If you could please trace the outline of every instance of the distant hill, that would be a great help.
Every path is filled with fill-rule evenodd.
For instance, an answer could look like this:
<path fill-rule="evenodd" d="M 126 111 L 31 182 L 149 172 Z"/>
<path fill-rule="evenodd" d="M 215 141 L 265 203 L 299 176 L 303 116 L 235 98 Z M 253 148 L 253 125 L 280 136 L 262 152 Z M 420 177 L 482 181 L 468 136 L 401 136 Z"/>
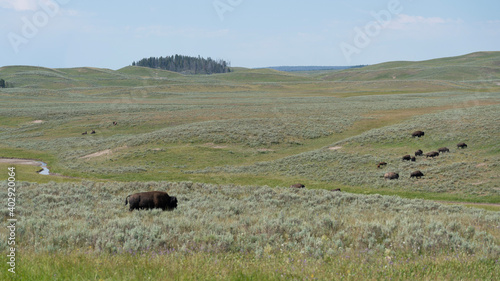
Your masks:
<path fill-rule="evenodd" d="M 322 77 L 323 80 L 334 81 L 359 81 L 394 80 L 435 80 L 458 81 L 474 81 L 500 79 L 500 52 L 477 52 L 466 55 L 413 62 L 409 61 L 397 61 L 378 64 L 355 69 L 348 69 L 343 71 L 328 73 Z"/>
<path fill-rule="evenodd" d="M 500 86 L 500 52 L 478 52 L 461 56 L 414 62 L 402 61 L 390 62 L 361 67 L 351 67 L 342 70 L 341 67 L 319 67 L 313 66 L 301 67 L 293 66 L 284 71 L 282 67 L 255 69 L 231 67 L 231 72 L 211 75 L 187 75 L 162 69 L 134 66 L 128 66 L 118 70 L 88 67 L 68 68 L 61 68 L 57 69 L 31 66 L 8 66 L 0 67 L 0 76 L 10 87 L 19 88 L 54 89 L 63 89 L 79 87 L 137 87 L 173 84 L 193 84 L 206 85 L 210 83 L 216 84 L 286 82 L 310 82 L 315 83 L 323 81 L 363 81 L 372 82 L 394 89 L 401 90 L 401 80 L 410 89 L 423 91 L 463 87 L 463 83 L 456 84 L 455 82 L 490 83 L 496 87 Z M 370 84 L 366 90 L 371 90 L 374 86 Z M 397 87 L 390 83 L 399 83 Z M 328 70 L 324 68 L 337 68 Z"/>
<path fill-rule="evenodd" d="M 356 66 L 280 66 L 266 67 L 268 68 L 280 71 L 290 72 L 307 71 L 316 71 L 337 70 L 343 70 L 353 68 L 360 68 L 366 66 L 364 65 L 360 65 Z"/>

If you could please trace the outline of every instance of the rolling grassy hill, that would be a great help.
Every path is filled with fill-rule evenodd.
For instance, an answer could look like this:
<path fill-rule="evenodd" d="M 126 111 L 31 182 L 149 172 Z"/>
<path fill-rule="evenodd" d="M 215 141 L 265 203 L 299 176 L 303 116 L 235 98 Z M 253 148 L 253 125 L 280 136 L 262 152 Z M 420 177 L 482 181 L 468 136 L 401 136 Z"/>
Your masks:
<path fill-rule="evenodd" d="M 407 62 L 403 61 L 382 63 L 357 69 L 352 69 L 325 75 L 321 78 L 331 81 L 340 81 L 344 80 L 359 81 L 388 80 L 439 80 L 454 81 L 458 82 L 463 81 L 481 81 L 496 80 L 500 79 L 500 52 L 479 52 L 462 56 L 429 60 L 416 62 Z"/>
<path fill-rule="evenodd" d="M 419 62 L 393 62 L 361 68 L 333 72 L 328 76 L 303 75 L 268 69 L 234 68 L 234 72 L 214 75 L 183 75 L 168 71 L 131 66 L 116 70 L 89 68 L 54 69 L 24 66 L 0 67 L 0 76 L 17 87 L 0 91 L 3 102 L 0 108 L 0 135 L 4 158 L 35 151 L 43 152 L 54 172 L 79 178 L 129 180 L 195 180 L 215 183 L 264 184 L 287 186 L 290 181 L 302 181 L 315 188 L 345 187 L 352 192 L 397 194 L 407 197 L 421 196 L 440 199 L 492 202 L 498 200 L 497 177 L 498 148 L 493 140 L 500 137 L 495 125 L 495 110 L 498 106 L 500 86 L 495 77 L 477 81 L 478 69 L 487 68 L 493 74 L 500 57 L 498 51 Z M 407 173 L 416 168 L 450 175 L 439 188 L 426 188 L 405 179 L 396 184 L 389 184 L 379 178 L 381 171 L 374 169 L 373 163 L 386 160 L 395 162 L 387 168 Z M 444 161 L 435 161 L 436 167 L 425 161 L 417 166 L 396 164 L 400 156 L 421 148 L 427 151 L 442 146 L 453 146 L 461 140 L 477 144 L 464 155 L 458 154 Z M 451 174 L 459 163 L 488 167 L 470 170 L 477 175 L 464 179 Z M 431 130 L 432 134 L 419 144 L 407 139 L 410 131 L 417 129 Z M 405 71 L 407 79 L 385 79 L 385 74 Z M 97 135 L 82 137 L 81 132 L 97 129 Z M 110 151 L 99 157 L 84 157 L 100 151 Z M 453 126 L 441 122 L 443 117 L 454 121 Z M 342 146 L 343 150 L 333 151 L 324 148 Z M 378 137 L 361 138 L 376 132 Z M 465 118 L 463 114 L 474 115 L 475 119 Z M 352 163 L 344 166 L 346 156 Z M 40 119 L 43 123 L 30 123 Z M 120 126 L 112 126 L 114 120 Z M 470 124 L 464 132 L 465 124 Z"/>

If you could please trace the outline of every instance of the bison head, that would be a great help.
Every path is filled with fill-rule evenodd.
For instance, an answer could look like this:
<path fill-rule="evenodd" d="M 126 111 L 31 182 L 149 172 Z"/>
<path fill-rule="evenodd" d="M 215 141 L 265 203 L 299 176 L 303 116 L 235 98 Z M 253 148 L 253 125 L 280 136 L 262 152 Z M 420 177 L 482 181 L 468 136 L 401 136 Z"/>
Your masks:
<path fill-rule="evenodd" d="M 170 202 L 168 203 L 168 207 L 171 209 L 173 209 L 177 208 L 178 202 L 178 201 L 176 197 L 170 196 Z"/>

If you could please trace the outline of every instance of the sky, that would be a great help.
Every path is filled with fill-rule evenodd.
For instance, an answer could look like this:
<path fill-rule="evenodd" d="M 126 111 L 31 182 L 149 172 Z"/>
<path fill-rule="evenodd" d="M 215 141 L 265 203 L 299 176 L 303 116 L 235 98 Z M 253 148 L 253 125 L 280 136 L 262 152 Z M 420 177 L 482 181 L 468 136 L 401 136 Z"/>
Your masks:
<path fill-rule="evenodd" d="M 415 61 L 454 56 L 480 51 L 500 51 L 500 0 L 463 1 L 459 0 L 288 0 L 145 0 L 141 1 L 107 0 L 0 0 L 0 66 L 13 65 L 29 65 L 55 68 L 92 67 L 119 69 L 146 57 L 170 56 L 177 54 L 227 60 L 233 67 L 300 66 L 337 66 L 373 64 L 398 60 Z"/>

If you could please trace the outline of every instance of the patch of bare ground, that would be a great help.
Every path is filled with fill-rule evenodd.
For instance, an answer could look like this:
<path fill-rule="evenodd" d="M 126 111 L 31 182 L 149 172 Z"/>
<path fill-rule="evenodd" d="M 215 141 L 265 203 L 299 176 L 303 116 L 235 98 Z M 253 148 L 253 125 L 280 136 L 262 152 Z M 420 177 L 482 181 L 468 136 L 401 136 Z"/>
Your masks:
<path fill-rule="evenodd" d="M 487 181 L 481 181 L 472 183 L 470 184 L 474 185 L 479 185 L 489 182 Z"/>
<path fill-rule="evenodd" d="M 22 165 L 26 165 L 41 166 L 41 163 L 38 161 L 30 159 L 26 159 L 10 158 L 0 158 L 0 163 L 4 163 L 16 165 L 17 164 Z"/>
<path fill-rule="evenodd" d="M 226 148 L 229 146 L 217 145 L 213 143 L 205 143 L 204 146 L 216 149 L 221 149 Z"/>
<path fill-rule="evenodd" d="M 42 120 L 35 120 L 29 123 L 38 124 L 45 122 Z"/>
<path fill-rule="evenodd" d="M 101 151 L 90 154 L 80 157 L 80 159 L 89 159 L 93 158 L 107 155 L 111 155 L 112 153 L 117 151 L 123 149 L 127 148 L 127 146 L 123 146 L 115 149 L 114 150 L 108 149 Z"/>
<path fill-rule="evenodd" d="M 259 152 L 273 152 L 276 150 L 265 148 L 260 148 L 256 150 Z"/>
<path fill-rule="evenodd" d="M 112 153 L 112 151 L 111 149 L 107 149 L 102 151 L 96 152 L 79 158 L 84 159 L 89 159 L 102 156 L 104 155 L 108 155 Z"/>
<path fill-rule="evenodd" d="M 342 148 L 342 146 L 336 146 L 332 147 L 328 147 L 329 150 L 338 150 Z"/>

